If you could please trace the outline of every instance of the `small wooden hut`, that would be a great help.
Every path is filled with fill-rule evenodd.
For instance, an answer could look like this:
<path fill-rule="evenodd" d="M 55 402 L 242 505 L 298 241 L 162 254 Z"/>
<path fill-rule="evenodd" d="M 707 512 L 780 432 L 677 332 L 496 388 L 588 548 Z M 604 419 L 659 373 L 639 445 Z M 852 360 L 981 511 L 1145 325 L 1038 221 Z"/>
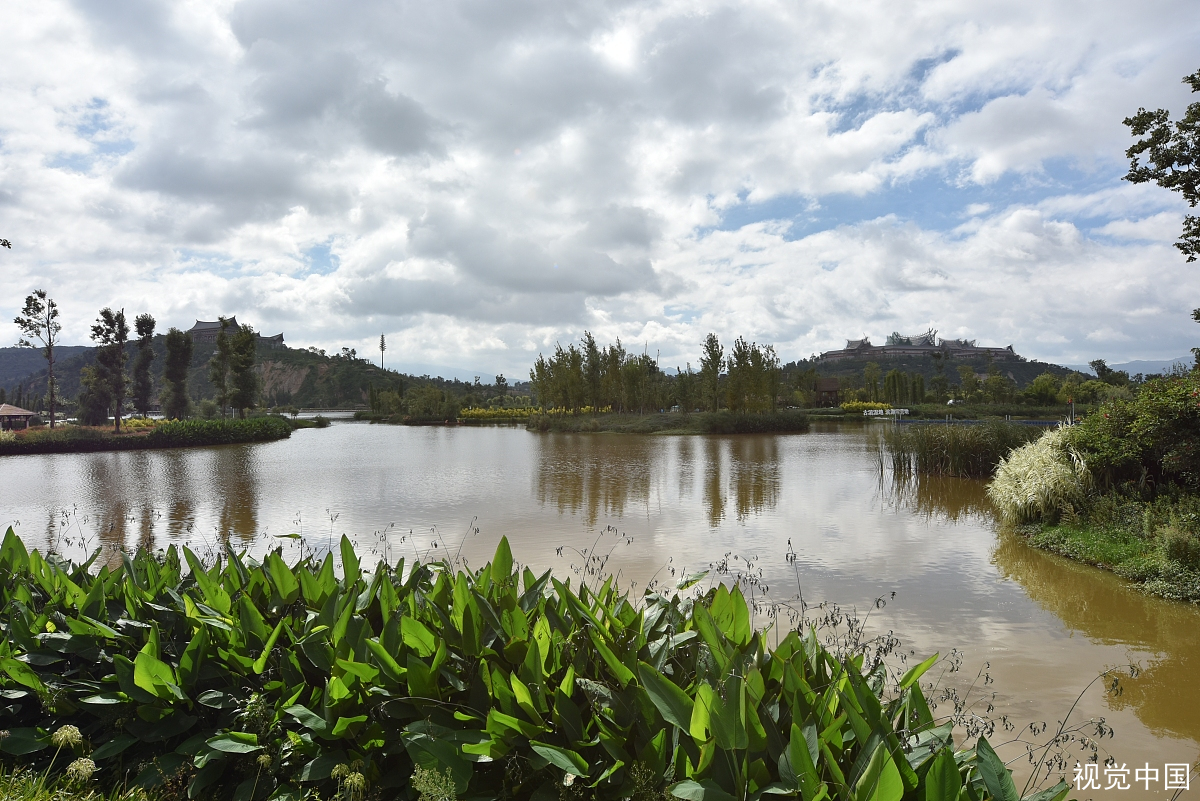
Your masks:
<path fill-rule="evenodd" d="M 10 430 L 18 427 L 27 428 L 29 423 L 29 418 L 33 416 L 34 412 L 9 404 L 5 403 L 0 405 L 0 430 Z"/>

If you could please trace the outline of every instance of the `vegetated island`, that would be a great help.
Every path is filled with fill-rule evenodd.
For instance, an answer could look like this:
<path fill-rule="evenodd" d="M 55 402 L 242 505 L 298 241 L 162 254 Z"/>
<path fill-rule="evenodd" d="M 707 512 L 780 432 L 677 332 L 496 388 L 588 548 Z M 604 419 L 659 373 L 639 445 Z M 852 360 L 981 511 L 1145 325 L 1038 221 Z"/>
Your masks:
<path fill-rule="evenodd" d="M 0 455 L 42 454 L 154 449 L 206 446 L 273 441 L 289 437 L 294 429 L 322 426 L 319 420 L 295 420 L 273 415 L 245 419 L 161 421 L 139 418 L 133 418 L 123 421 L 125 429 L 120 435 L 107 428 L 61 424 L 53 429 L 45 427 L 0 433 Z"/>
<path fill-rule="evenodd" d="M 920 682 L 938 655 L 893 674 L 879 644 L 844 635 L 830 644 L 803 618 L 774 645 L 757 629 L 740 588 L 696 589 L 704 574 L 689 576 L 671 592 L 650 590 L 633 600 L 608 581 L 575 585 L 519 568 L 503 538 L 491 563 L 471 571 L 456 563 L 376 564 L 365 574 L 349 540 L 340 540 L 341 578 L 330 554 L 286 562 L 279 547 L 259 562 L 227 549 L 213 564 L 184 548 L 127 555 L 116 566 L 95 568 L 99 551 L 84 565 L 29 552 L 10 528 L 0 546 L 0 626 L 6 646 L 0 666 L 0 725 L 7 731 L 0 748 L 10 786 L 34 789 L 31 799 L 53 786 L 71 800 L 98 786 L 107 797 L 276 799 L 396 797 L 410 799 L 754 799 L 770 794 L 796 798 L 947 799 L 1062 801 L 1071 789 L 1062 779 L 1046 790 L 1021 791 L 984 735 L 968 749 L 956 744 L 956 718 L 934 716 Z"/>

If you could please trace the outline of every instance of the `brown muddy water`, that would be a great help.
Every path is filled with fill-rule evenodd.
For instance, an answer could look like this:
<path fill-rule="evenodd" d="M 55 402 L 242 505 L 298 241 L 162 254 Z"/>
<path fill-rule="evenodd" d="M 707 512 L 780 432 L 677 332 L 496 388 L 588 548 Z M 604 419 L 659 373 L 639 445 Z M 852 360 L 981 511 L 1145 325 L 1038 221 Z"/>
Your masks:
<path fill-rule="evenodd" d="M 724 563 L 732 573 L 754 573 L 756 596 L 785 602 L 801 589 L 808 605 L 828 600 L 867 617 L 871 634 L 893 633 L 902 643 L 893 658 L 957 654 L 960 670 L 927 674 L 940 682 L 935 697 L 952 692 L 996 728 L 989 740 L 1044 742 L 1070 712 L 1068 729 L 1103 717 L 1113 733 L 1099 742 L 1099 755 L 1128 767 L 1131 788 L 1072 793 L 1084 797 L 1169 797 L 1160 779 L 1148 792 L 1134 781 L 1134 769 L 1195 762 L 1200 754 L 1200 610 L 1140 595 L 1115 576 L 1028 548 L 1017 536 L 998 531 L 979 482 L 946 479 L 899 486 L 879 470 L 872 427 L 826 424 L 805 435 L 708 437 L 607 435 L 542 435 L 505 427 L 414 428 L 338 423 L 327 429 L 298 431 L 288 440 L 268 444 L 196 449 L 0 458 L 0 526 L 12 524 L 29 544 L 77 555 L 100 542 L 114 549 L 186 543 L 195 549 L 214 549 L 222 540 L 257 553 L 281 543 L 293 554 L 298 542 L 274 537 L 298 531 L 319 552 L 345 532 L 365 554 L 414 557 L 459 552 L 476 566 L 488 559 L 501 535 L 507 535 L 518 560 L 567 575 L 579 570 L 585 548 L 609 558 L 605 569 L 639 591 L 649 583 Z M 1114 692 L 1101 672 L 1131 664 Z M 1005 750 L 1018 773 L 1026 773 L 1019 744 Z M 954 704 L 946 698 L 935 713 L 948 713 Z"/>

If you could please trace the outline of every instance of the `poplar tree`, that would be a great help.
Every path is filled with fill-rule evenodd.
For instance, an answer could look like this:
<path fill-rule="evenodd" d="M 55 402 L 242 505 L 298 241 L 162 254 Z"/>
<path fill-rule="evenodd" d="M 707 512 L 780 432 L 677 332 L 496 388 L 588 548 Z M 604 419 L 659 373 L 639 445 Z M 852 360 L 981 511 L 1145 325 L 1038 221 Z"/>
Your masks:
<path fill-rule="evenodd" d="M 717 336 L 713 333 L 709 333 L 702 344 L 699 375 L 703 403 L 712 411 L 717 411 L 720 402 L 719 389 L 719 379 L 721 368 L 724 362 L 724 348 L 720 345 Z"/>
<path fill-rule="evenodd" d="M 124 401 L 127 393 L 127 377 L 125 371 L 127 357 L 125 346 L 128 339 L 129 329 L 123 309 L 115 313 L 107 307 L 100 311 L 97 321 L 92 327 L 92 339 L 98 342 L 100 346 L 97 353 L 96 378 L 108 395 L 115 420 L 115 431 L 119 434 Z"/>
<path fill-rule="evenodd" d="M 138 315 L 135 319 L 135 329 L 138 336 L 138 352 L 133 364 L 133 380 L 132 401 L 137 413 L 143 417 L 148 415 L 152 392 L 152 383 L 150 370 L 154 355 L 152 343 L 156 321 L 149 313 Z"/>
<path fill-rule="evenodd" d="M 168 330 L 165 340 L 166 352 L 163 376 L 164 387 L 160 398 L 164 416 L 169 419 L 182 419 L 188 416 L 189 411 L 188 382 L 188 373 L 193 353 L 193 341 L 190 334 L 173 327 Z"/>
<path fill-rule="evenodd" d="M 230 337 L 225 334 L 230 322 L 223 316 L 218 318 L 220 323 L 220 329 L 216 337 L 216 349 L 209 362 L 208 369 L 208 377 L 215 389 L 216 401 L 221 408 L 222 419 L 225 419 L 230 394 L 231 348 Z"/>
<path fill-rule="evenodd" d="M 48 408 L 51 428 L 55 428 L 55 417 L 57 394 L 57 384 L 54 372 L 55 357 L 54 348 L 61 325 L 58 321 L 59 312 L 57 305 L 44 290 L 38 289 L 26 297 L 23 312 L 13 320 L 23 334 L 17 345 L 21 347 L 41 347 L 48 364 L 47 393 Z M 0 240 L 4 247 L 12 247 L 6 240 Z"/>

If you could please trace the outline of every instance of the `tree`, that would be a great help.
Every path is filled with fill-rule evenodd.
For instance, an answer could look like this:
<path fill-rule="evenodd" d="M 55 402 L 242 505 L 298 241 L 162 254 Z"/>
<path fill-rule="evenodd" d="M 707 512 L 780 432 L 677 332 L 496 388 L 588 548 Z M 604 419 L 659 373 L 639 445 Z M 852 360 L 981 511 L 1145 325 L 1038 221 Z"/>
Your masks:
<path fill-rule="evenodd" d="M 384 367 L 384 356 L 386 349 L 386 343 L 384 334 L 381 333 L 379 344 L 379 348 L 381 353 L 381 369 L 385 368 Z"/>
<path fill-rule="evenodd" d="M 257 334 L 249 325 L 242 325 L 238 331 L 230 338 L 229 347 L 230 392 L 228 401 L 231 407 L 237 410 L 241 418 L 245 418 L 247 409 L 257 408 L 261 384 L 258 376 L 254 371 L 256 356 Z"/>
<path fill-rule="evenodd" d="M 503 374 L 499 374 L 495 376 L 495 387 L 497 396 L 501 398 L 502 403 L 508 392 L 508 382 Z"/>
<path fill-rule="evenodd" d="M 582 341 L 583 371 L 586 388 L 588 403 L 593 409 L 594 415 L 601 405 L 601 397 L 603 361 L 601 353 L 593 336 L 589 331 L 585 331 Z"/>
<path fill-rule="evenodd" d="M 219 317 L 220 329 L 216 338 L 216 349 L 209 362 L 208 369 L 208 377 L 216 391 L 216 401 L 220 408 L 222 419 L 225 417 L 231 391 L 231 348 L 230 338 L 226 333 L 230 322 L 224 317 Z"/>
<path fill-rule="evenodd" d="M 85 425 L 94 426 L 103 425 L 107 422 L 111 404 L 112 397 L 105 382 L 100 375 L 100 370 L 98 366 L 89 366 L 83 368 L 81 372 L 81 391 L 79 397 L 78 421 Z"/>
<path fill-rule="evenodd" d="M 143 418 L 148 415 L 152 392 L 152 382 L 150 372 L 151 364 L 155 356 L 151 346 L 156 322 L 150 314 L 140 314 L 135 319 L 135 330 L 138 336 L 138 352 L 134 362 L 132 400 L 135 409 Z"/>
<path fill-rule="evenodd" d="M 709 410 L 716 411 L 720 404 L 719 381 L 721 368 L 724 362 L 724 348 L 720 345 L 717 336 L 713 333 L 709 333 L 702 344 L 699 376 L 702 402 Z"/>
<path fill-rule="evenodd" d="M 1161 109 L 1152 112 L 1140 107 L 1137 114 L 1122 121 L 1131 129 L 1132 136 L 1143 137 L 1125 152 L 1130 161 L 1130 170 L 1124 179 L 1133 183 L 1155 182 L 1161 187 L 1180 193 L 1192 209 L 1200 200 L 1200 102 L 1194 102 L 1189 105 L 1183 118 L 1172 124 L 1169 111 Z M 1188 213 L 1184 220 L 1181 238 L 1174 246 L 1187 256 L 1187 262 L 1193 262 L 1200 253 L 1200 218 Z M 1193 92 L 1200 92 L 1200 71 L 1182 78 L 1183 82 L 1191 86 Z M 1141 161 L 1143 154 L 1148 161 L 1144 165 Z"/>
<path fill-rule="evenodd" d="M 3 247 L 11 249 L 12 246 L 10 241 L 6 239 L 0 239 L 0 247 Z"/>
<path fill-rule="evenodd" d="M 163 415 L 169 419 L 181 419 L 187 417 L 189 412 L 189 401 L 187 388 L 188 372 L 193 352 L 193 341 L 190 335 L 173 326 L 167 333 L 165 342 L 166 350 L 163 377 L 164 388 L 161 397 Z"/>
<path fill-rule="evenodd" d="M 696 407 L 697 399 L 696 375 L 692 370 L 689 362 L 687 363 L 686 370 L 681 372 L 677 367 L 677 373 L 675 381 L 676 400 L 682 413 L 686 414 L 690 412 Z"/>
<path fill-rule="evenodd" d="M 57 392 L 57 385 L 54 372 L 55 357 L 53 349 L 62 325 L 58 322 L 59 312 L 57 305 L 44 290 L 38 289 L 26 297 L 23 312 L 13 320 L 23 334 L 17 345 L 21 347 L 38 347 L 34 340 L 40 344 L 48 365 L 47 394 L 50 427 L 54 429 Z M 5 247 L 12 247 L 6 240 L 0 240 Z"/>
<path fill-rule="evenodd" d="M 127 357 L 125 346 L 128 339 L 129 329 L 123 309 L 115 313 L 107 307 L 100 311 L 97 321 L 92 327 L 91 338 L 99 343 L 96 366 L 96 381 L 100 384 L 96 389 L 98 393 L 107 392 L 115 421 L 115 431 L 119 433 L 124 401 L 127 393 L 127 377 L 125 371 Z"/>
<path fill-rule="evenodd" d="M 969 365 L 960 365 L 957 369 L 960 377 L 961 387 L 961 392 L 964 399 L 970 399 L 979 389 L 979 380 L 975 373 L 974 368 Z"/>
<path fill-rule="evenodd" d="M 879 365 L 874 362 L 868 362 L 864 368 L 864 385 L 870 401 L 878 401 L 880 397 L 880 384 L 881 371 Z"/>

